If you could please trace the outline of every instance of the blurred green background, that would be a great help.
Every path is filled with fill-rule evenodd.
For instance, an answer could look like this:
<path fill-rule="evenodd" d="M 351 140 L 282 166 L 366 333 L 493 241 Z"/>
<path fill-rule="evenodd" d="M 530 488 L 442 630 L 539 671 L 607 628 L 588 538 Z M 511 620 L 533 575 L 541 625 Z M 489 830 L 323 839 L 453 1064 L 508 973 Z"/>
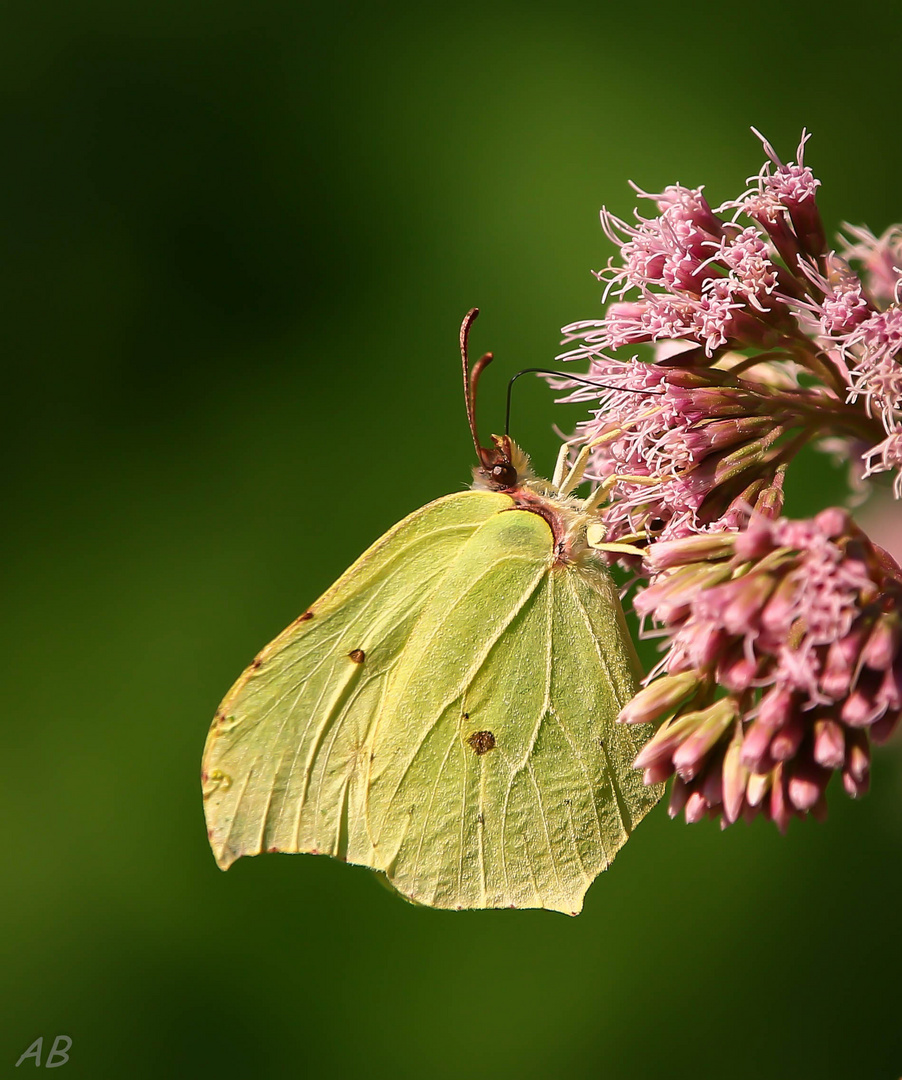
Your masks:
<path fill-rule="evenodd" d="M 794 822 L 784 839 L 771 827 L 672 824 L 660 806 L 591 891 L 581 918 L 538 912 L 451 914 L 411 908 L 380 888 L 367 872 L 320 858 L 263 857 L 219 873 L 206 846 L 198 779 L 201 747 L 216 704 L 246 663 L 388 526 L 426 501 L 467 484 L 472 461 L 459 386 L 456 328 L 470 305 L 483 308 L 472 344 L 497 354 L 480 403 L 484 427 L 500 428 L 505 379 L 518 368 L 550 362 L 562 323 L 599 314 L 599 288 L 589 273 L 611 254 L 597 223 L 602 202 L 628 216 L 635 202 L 627 184 L 706 183 L 712 204 L 735 195 L 763 160 L 752 123 L 789 159 L 806 124 L 827 225 L 866 221 L 878 232 L 899 217 L 898 5 L 639 5 L 504 3 L 447 6 L 96 0 L 72 5 L 3 5 L 0 75 L 4 384 L 3 623 L 6 692 L 0 794 L 5 872 L 0 933 L 0 1074 L 39 1036 L 73 1038 L 65 1076 L 636 1078 L 897 1078 L 902 1072 L 898 985 L 902 945 L 893 913 L 902 887 L 902 764 L 893 747 L 878 755 L 873 793 L 854 804 L 835 791 L 826 825 Z M 540 383 L 520 382 L 514 432 L 547 472 L 557 447 L 551 422 L 573 423 Z M 791 488 L 790 513 L 806 514 L 840 497 L 841 481 L 821 460 L 804 459 Z"/>

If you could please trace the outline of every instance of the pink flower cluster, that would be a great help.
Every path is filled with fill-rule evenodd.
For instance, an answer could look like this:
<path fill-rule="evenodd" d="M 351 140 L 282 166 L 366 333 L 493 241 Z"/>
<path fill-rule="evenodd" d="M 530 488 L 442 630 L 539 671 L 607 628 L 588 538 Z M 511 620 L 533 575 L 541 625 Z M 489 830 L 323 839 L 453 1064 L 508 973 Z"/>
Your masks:
<path fill-rule="evenodd" d="M 869 738 L 882 743 L 897 726 L 902 708 L 902 652 L 900 648 L 902 571 L 857 528 L 845 511 L 830 508 L 810 521 L 771 520 L 755 514 L 746 530 L 658 543 L 648 547 L 646 560 L 653 582 L 636 597 L 636 611 L 664 624 L 671 646 L 657 674 L 623 711 L 621 721 L 634 723 L 667 717 L 634 763 L 652 784 L 676 774 L 669 807 L 673 816 L 683 809 L 689 822 L 711 813 L 730 824 L 742 814 L 766 813 L 784 830 L 791 815 L 823 810 L 824 791 L 832 771 L 841 770 L 846 791 L 855 797 L 868 789 Z"/>
<path fill-rule="evenodd" d="M 629 224 L 602 210 L 602 226 L 621 254 L 597 275 L 617 298 L 602 318 L 569 324 L 562 333 L 569 348 L 557 359 L 589 361 L 588 377 L 629 390 L 654 390 L 666 383 L 661 400 L 647 396 L 637 406 L 634 393 L 594 393 L 598 405 L 575 435 L 594 447 L 587 476 L 599 480 L 618 476 L 606 515 L 612 537 L 641 531 L 659 521 L 665 537 L 721 527 L 724 513 L 743 488 L 735 482 L 732 498 L 726 498 L 720 478 L 742 459 L 743 483 L 770 484 L 803 443 L 831 435 L 843 438 L 848 452 L 861 455 L 866 476 L 902 466 L 902 320 L 902 231 L 894 227 L 878 239 L 865 229 L 850 229 L 843 258 L 828 250 L 815 196 L 819 183 L 802 160 L 807 136 L 803 134 L 795 163 L 784 164 L 765 140 L 768 160 L 745 194 L 712 210 L 701 189 L 674 185 L 655 195 L 639 194 L 655 203 L 659 214 Z M 670 389 L 670 371 L 696 377 L 689 394 L 704 400 L 699 388 L 709 385 L 715 412 L 686 411 Z M 655 365 L 613 358 L 607 351 L 647 344 L 658 346 Z M 560 379 L 553 385 L 573 391 L 565 400 L 590 401 L 593 391 Z M 773 430 L 762 441 L 763 417 L 774 418 Z M 725 411 L 735 423 L 728 436 L 722 422 Z M 736 393 L 746 405 L 746 412 L 728 398 Z M 753 223 L 743 227 L 735 220 L 743 214 Z M 897 474 L 897 493 L 902 493 L 902 473 Z"/>
<path fill-rule="evenodd" d="M 682 353 L 654 364 L 596 359 L 589 376 L 619 388 L 600 392 L 585 386 L 567 396 L 566 401 L 594 399 L 599 403 L 592 419 L 581 426 L 579 437 L 595 445 L 590 467 L 591 478 L 612 483 L 614 497 L 602 512 L 609 541 L 651 538 L 665 540 L 698 532 L 740 527 L 764 493 L 771 500 L 779 490 L 788 456 L 782 443 L 787 435 L 803 429 L 806 417 L 817 410 L 821 391 L 799 386 L 774 369 L 756 372 L 756 380 L 736 377 L 728 368 L 702 368 L 681 364 Z"/>
<path fill-rule="evenodd" d="M 712 209 L 701 189 L 673 185 L 653 196 L 636 189 L 658 212 L 629 224 L 603 209 L 602 228 L 620 252 L 597 276 L 612 299 L 603 317 L 564 327 L 565 352 L 558 359 L 588 361 L 587 381 L 553 378 L 552 384 L 592 410 L 573 440 L 591 448 L 587 477 L 604 484 L 610 500 L 598 511 L 608 542 L 622 545 L 608 557 L 625 560 L 647 584 L 634 603 L 645 621 L 660 624 L 666 655 L 620 718 L 625 722 L 657 722 L 660 726 L 635 763 L 650 784 L 675 774 L 670 810 L 695 821 L 710 813 L 726 823 L 763 812 L 784 829 L 791 816 L 823 811 L 826 780 L 838 769 L 848 794 L 859 795 L 867 788 L 871 741 L 883 741 L 896 726 L 902 707 L 902 571 L 839 510 L 826 511 L 811 521 L 781 520 L 783 475 L 807 442 L 858 461 L 858 479 L 896 469 L 895 492 L 902 497 L 902 230 L 897 225 L 877 237 L 865 228 L 847 226 L 840 253 L 829 248 L 817 203 L 818 181 L 803 160 L 807 135 L 803 132 L 795 160 L 785 165 L 763 137 L 767 161 L 740 197 Z M 621 358 L 610 352 L 652 346 L 651 359 Z"/>

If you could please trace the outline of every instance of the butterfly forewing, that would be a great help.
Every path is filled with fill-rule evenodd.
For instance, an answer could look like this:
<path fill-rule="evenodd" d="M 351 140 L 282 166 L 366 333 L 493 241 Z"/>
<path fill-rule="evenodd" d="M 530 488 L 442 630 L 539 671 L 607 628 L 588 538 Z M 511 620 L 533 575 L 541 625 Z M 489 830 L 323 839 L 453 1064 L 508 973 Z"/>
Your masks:
<path fill-rule="evenodd" d="M 349 833 L 362 826 L 367 733 L 382 704 L 387 674 L 396 663 L 424 604 L 473 531 L 485 520 L 513 503 L 506 495 L 466 492 L 440 499 L 409 516 L 372 546 L 317 603 L 260 653 L 224 699 L 211 726 L 204 755 L 203 776 L 208 833 L 216 859 L 224 869 L 239 857 L 267 851 L 315 851 L 342 856 L 352 838 Z"/>

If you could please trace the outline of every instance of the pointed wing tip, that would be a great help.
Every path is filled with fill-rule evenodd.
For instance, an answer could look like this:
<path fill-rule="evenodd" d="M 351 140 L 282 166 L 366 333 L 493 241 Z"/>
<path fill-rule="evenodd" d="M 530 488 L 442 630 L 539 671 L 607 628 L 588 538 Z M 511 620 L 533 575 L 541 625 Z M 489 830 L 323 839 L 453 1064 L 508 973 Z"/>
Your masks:
<path fill-rule="evenodd" d="M 236 861 L 243 857 L 252 857 L 262 853 L 263 849 L 259 847 L 255 850 L 247 848 L 234 847 L 225 842 L 217 843 L 212 830 L 208 830 L 208 838 L 214 859 L 219 869 L 226 872 Z M 278 850 L 273 847 L 273 851 Z"/>
<path fill-rule="evenodd" d="M 551 904 L 547 906 L 546 910 L 554 911 L 570 917 L 575 917 L 581 914 L 583 910 L 585 891 L 581 895 L 567 897 L 563 902 Z"/>
<path fill-rule="evenodd" d="M 221 847 L 218 852 L 211 839 L 211 848 L 214 859 L 218 868 L 222 871 L 226 871 L 240 858 L 242 853 L 233 851 L 227 848 Z"/>

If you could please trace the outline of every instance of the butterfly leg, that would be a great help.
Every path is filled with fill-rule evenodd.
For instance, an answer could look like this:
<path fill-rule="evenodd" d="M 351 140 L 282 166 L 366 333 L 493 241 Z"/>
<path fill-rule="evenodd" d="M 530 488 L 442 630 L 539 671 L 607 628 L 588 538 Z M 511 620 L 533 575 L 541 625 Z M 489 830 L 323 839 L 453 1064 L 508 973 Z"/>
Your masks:
<path fill-rule="evenodd" d="M 563 443 L 560 449 L 551 481 L 552 487 L 558 492 L 569 467 L 569 455 L 571 447 L 575 444 L 576 440 L 570 440 Z"/>
<path fill-rule="evenodd" d="M 590 443 L 583 446 L 566 476 L 559 484 L 557 490 L 558 495 L 563 497 L 571 493 L 582 481 L 594 443 Z"/>
<path fill-rule="evenodd" d="M 583 444 L 573 464 L 567 472 L 570 448 L 579 444 L 580 439 L 573 439 L 564 443 L 559 453 L 552 483 L 559 496 L 568 495 L 578 486 L 584 476 L 592 450 L 598 446 L 613 441 L 625 432 L 631 425 L 627 424 L 610 430 Z M 634 481 L 638 479 L 631 476 L 609 477 L 605 482 L 610 486 L 597 498 L 600 503 L 615 482 L 621 479 Z M 597 502 L 592 505 L 593 510 L 599 504 Z M 648 478 L 642 477 L 642 481 L 648 482 Z M 596 493 L 589 497 L 594 498 Z"/>
<path fill-rule="evenodd" d="M 640 475 L 621 474 L 617 473 L 609 476 L 596 487 L 594 491 L 584 500 L 582 510 L 587 513 L 595 511 L 608 497 L 614 486 L 619 482 L 627 482 L 640 485 L 653 486 L 661 483 L 660 477 Z"/>

